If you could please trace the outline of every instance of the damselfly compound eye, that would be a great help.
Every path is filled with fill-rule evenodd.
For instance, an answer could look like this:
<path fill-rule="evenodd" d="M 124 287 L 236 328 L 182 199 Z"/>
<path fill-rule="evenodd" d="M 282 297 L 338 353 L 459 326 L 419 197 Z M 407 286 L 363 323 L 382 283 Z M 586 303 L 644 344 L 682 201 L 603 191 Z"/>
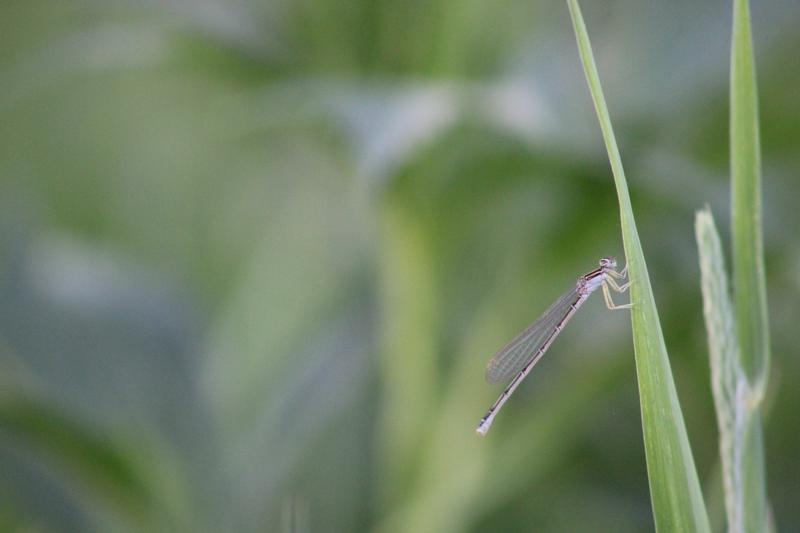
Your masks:
<path fill-rule="evenodd" d="M 616 268 L 617 264 L 615 258 L 611 257 L 605 257 L 600 260 L 599 264 L 601 267 Z"/>

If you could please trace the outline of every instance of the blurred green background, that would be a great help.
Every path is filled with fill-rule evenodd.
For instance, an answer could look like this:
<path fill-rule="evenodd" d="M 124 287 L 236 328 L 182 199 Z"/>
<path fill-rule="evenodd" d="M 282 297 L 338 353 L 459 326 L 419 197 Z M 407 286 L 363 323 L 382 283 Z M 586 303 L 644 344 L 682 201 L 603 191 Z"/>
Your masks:
<path fill-rule="evenodd" d="M 603 255 L 621 254 L 618 214 L 610 172 L 576 50 L 566 5 L 562 1 L 192 0 L 74 2 L 3 0 L 0 14 L 0 531 L 431 531 L 651 531 L 652 527 L 628 315 L 605 312 L 601 297 L 591 300 L 512 399 L 486 439 L 474 435 L 474 425 L 502 388 L 483 382 L 485 360 Z M 584 2 L 584 10 L 620 145 L 693 451 L 716 529 L 724 516 L 693 225 L 693 212 L 709 202 L 727 239 L 728 201 L 727 100 L 731 2 Z M 766 245 L 774 366 L 766 429 L 769 494 L 779 529 L 790 531 L 800 522 L 799 416 L 800 216 L 800 105 L 800 3 L 783 0 L 752 5 L 761 100 Z"/>

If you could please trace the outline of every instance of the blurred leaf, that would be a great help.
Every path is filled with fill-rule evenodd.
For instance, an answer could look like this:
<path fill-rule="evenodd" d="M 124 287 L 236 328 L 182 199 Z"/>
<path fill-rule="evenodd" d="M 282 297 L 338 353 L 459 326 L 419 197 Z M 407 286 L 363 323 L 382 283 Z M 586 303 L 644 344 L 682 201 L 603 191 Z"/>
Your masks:
<path fill-rule="evenodd" d="M 593 101 L 597 112 L 616 184 L 621 213 L 622 233 L 631 283 L 632 323 L 642 414 L 642 421 L 653 512 L 657 529 L 664 531 L 711 531 L 671 370 L 649 277 L 637 231 L 620 155 L 617 146 L 586 29 L 577 0 L 568 0 L 579 49 Z"/>
<path fill-rule="evenodd" d="M 296 348 L 309 339 L 309 327 L 328 315 L 345 290 L 356 286 L 363 254 L 362 206 L 329 153 L 312 142 L 299 148 L 276 150 L 274 158 L 282 163 L 270 180 L 272 195 L 259 191 L 269 216 L 259 223 L 259 242 L 250 247 L 248 261 L 238 273 L 231 273 L 232 282 L 227 301 L 219 312 L 206 340 L 207 362 L 205 377 L 224 435 L 235 435 L 251 425 L 276 387 L 303 362 L 297 359 Z M 296 170 L 301 164 L 307 174 L 302 181 L 280 174 L 283 164 Z"/>
<path fill-rule="evenodd" d="M 173 521 L 177 516 L 170 513 L 165 505 L 172 499 L 160 491 L 167 486 L 149 465 L 157 462 L 142 461 L 141 452 L 134 452 L 135 448 L 124 444 L 124 439 L 96 431 L 64 415 L 47 403 L 32 397 L 5 383 L 0 398 L 0 427 L 4 433 L 25 446 L 26 453 L 39 457 L 64 469 L 66 475 L 77 479 L 92 498 L 101 501 L 123 519 L 122 524 L 135 524 L 144 528 L 155 519 L 157 523 L 179 525 Z M 168 466 L 162 462 L 159 468 Z"/>
<path fill-rule="evenodd" d="M 748 4 L 747 0 L 734 0 L 733 34 L 732 38 L 730 92 L 730 142 L 732 201 L 733 274 L 738 334 L 741 351 L 742 364 L 758 395 L 763 395 L 769 372 L 770 359 L 763 244 L 761 222 L 761 160 L 759 134 L 757 93 Z"/>
<path fill-rule="evenodd" d="M 417 463 L 415 458 L 429 425 L 430 407 L 436 403 L 437 383 L 440 379 L 436 355 L 436 337 L 438 318 L 438 302 L 433 266 L 434 251 L 422 223 L 412 210 L 403 207 L 400 195 L 388 195 L 381 223 L 384 235 L 380 252 L 381 289 L 385 314 L 382 336 L 383 351 L 381 365 L 383 423 L 381 429 L 381 463 L 387 477 L 383 504 L 396 504 L 406 492 L 415 474 L 409 466 Z"/>

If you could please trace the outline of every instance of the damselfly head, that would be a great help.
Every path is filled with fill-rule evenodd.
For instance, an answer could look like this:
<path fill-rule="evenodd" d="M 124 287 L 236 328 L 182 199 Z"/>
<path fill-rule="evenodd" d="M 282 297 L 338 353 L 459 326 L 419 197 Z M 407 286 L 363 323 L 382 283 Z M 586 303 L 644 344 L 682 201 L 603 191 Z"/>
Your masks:
<path fill-rule="evenodd" d="M 602 257 L 599 262 L 599 266 L 603 268 L 616 268 L 617 264 L 616 259 L 612 257 Z"/>

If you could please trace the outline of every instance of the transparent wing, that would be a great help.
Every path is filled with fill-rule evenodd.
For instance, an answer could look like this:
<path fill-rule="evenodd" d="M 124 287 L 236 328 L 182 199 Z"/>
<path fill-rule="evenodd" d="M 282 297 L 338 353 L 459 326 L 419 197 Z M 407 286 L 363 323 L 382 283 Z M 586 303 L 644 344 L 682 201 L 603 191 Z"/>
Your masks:
<path fill-rule="evenodd" d="M 575 285 L 552 304 L 539 319 L 534 322 L 502 348 L 491 358 L 487 364 L 485 375 L 487 382 L 495 382 L 509 379 L 518 373 L 534 358 L 541 347 L 545 344 L 557 327 L 571 311 L 571 306 L 576 305 L 580 298 Z"/>

